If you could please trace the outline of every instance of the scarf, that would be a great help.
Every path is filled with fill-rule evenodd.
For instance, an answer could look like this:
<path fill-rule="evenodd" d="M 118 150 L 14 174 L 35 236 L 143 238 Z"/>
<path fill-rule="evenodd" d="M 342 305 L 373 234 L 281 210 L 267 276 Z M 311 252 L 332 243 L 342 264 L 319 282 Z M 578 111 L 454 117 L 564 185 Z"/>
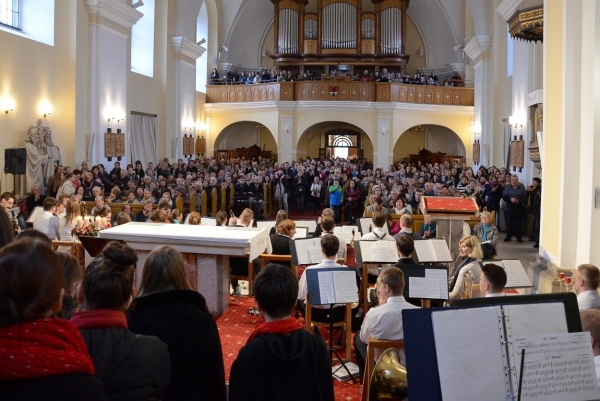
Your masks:
<path fill-rule="evenodd" d="M 66 320 L 55 318 L 46 318 L 14 324 L 8 327 L 0 327 L 0 380 L 19 380 L 77 373 L 94 375 L 95 371 L 84 340 L 73 324 Z"/>
<path fill-rule="evenodd" d="M 126 315 L 121 311 L 105 309 L 100 310 L 82 311 L 75 312 L 70 320 L 79 330 L 86 329 L 94 329 L 112 327 L 120 327 L 128 329 Z"/>
<path fill-rule="evenodd" d="M 482 225 L 482 228 L 483 232 L 481 242 L 483 242 L 487 241 L 487 233 L 490 227 L 489 223 L 488 225 Z"/>
<path fill-rule="evenodd" d="M 289 334 L 293 331 L 302 329 L 295 318 L 291 317 L 286 319 L 273 322 L 267 322 L 259 324 L 254 330 L 248 339 L 247 344 L 257 337 L 262 335 L 269 334 Z"/>

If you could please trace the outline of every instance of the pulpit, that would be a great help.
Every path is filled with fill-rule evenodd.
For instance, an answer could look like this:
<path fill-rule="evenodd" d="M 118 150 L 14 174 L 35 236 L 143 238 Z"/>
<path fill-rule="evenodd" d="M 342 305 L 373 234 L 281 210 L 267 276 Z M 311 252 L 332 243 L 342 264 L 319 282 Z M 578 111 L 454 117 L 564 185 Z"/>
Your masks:
<path fill-rule="evenodd" d="M 193 289 L 200 292 L 205 298 L 208 306 L 211 311 L 221 314 L 229 307 L 229 257 L 249 254 L 250 260 L 254 260 L 262 253 L 270 250 L 270 242 L 267 229 L 249 229 L 233 227 L 201 226 L 152 223 L 137 223 L 134 222 L 100 231 L 99 238 L 125 241 L 127 245 L 136 250 L 138 257 L 136 269 L 136 284 L 138 288 L 141 281 L 144 265 L 149 253 L 159 245 L 170 245 L 182 253 L 189 282 Z"/>
<path fill-rule="evenodd" d="M 449 249 L 453 255 L 457 255 L 460 241 L 463 236 L 463 228 L 466 221 L 477 214 L 478 210 L 477 204 L 474 198 L 439 197 L 433 196 L 421 197 L 421 202 L 419 207 L 423 214 L 429 214 L 435 218 L 437 227 L 436 232 L 436 237 L 445 239 Z"/>

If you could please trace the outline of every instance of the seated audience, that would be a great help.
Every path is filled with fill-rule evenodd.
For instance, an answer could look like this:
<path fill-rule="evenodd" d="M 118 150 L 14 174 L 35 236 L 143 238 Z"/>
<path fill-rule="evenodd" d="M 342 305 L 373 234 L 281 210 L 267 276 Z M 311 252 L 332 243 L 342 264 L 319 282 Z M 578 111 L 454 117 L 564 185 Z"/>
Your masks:
<path fill-rule="evenodd" d="M 402 310 L 419 308 L 405 301 L 403 294 L 405 282 L 404 273 L 399 269 L 392 268 L 381 272 L 377 280 L 377 295 L 379 302 L 379 306 L 374 308 L 369 309 L 361 326 L 360 333 L 354 336 L 355 354 L 359 368 L 361 378 L 363 378 L 368 343 L 370 338 L 374 338 L 382 340 L 399 340 L 403 339 Z M 401 365 L 406 366 L 404 354 L 403 350 L 399 350 Z M 379 355 L 375 355 L 376 361 Z"/>
<path fill-rule="evenodd" d="M 150 219 L 150 215 L 152 212 L 153 208 L 153 204 L 152 200 L 146 200 L 142 202 L 144 206 L 142 211 L 138 212 L 137 215 L 136 221 L 139 222 L 148 222 Z"/>
<path fill-rule="evenodd" d="M 584 310 L 580 311 L 581 324 L 583 332 L 589 331 L 596 372 L 597 382 L 600 389 L 600 310 L 591 309 L 589 310 Z"/>
<path fill-rule="evenodd" d="M 45 198 L 45 195 L 42 195 L 39 185 L 33 185 L 32 187 L 31 194 L 25 198 L 25 200 L 28 212 L 30 214 L 32 213 L 36 206 L 43 206 L 43 202 Z"/>
<path fill-rule="evenodd" d="M 75 312 L 70 321 L 78 328 L 86 343 L 96 369 L 96 377 L 104 383 L 104 388 L 109 400 L 135 400 L 164 399 L 171 377 L 170 360 L 167 346 L 157 338 L 133 333 L 129 330 L 125 313 L 132 301 L 133 291 L 134 263 L 138 260 L 135 251 L 126 245 L 111 241 L 98 257 L 86 267 L 78 299 L 82 306 L 82 311 Z"/>
<path fill-rule="evenodd" d="M 497 227 L 490 222 L 490 213 L 486 211 L 483 211 L 480 216 L 480 222 L 473 227 L 472 234 L 478 238 L 481 243 L 481 246 L 483 254 L 483 259 L 492 259 L 497 254 L 496 250 L 496 246 L 499 240 L 499 232 Z"/>
<path fill-rule="evenodd" d="M 374 202 L 374 203 L 370 205 L 367 207 L 366 214 L 371 214 L 375 212 L 376 211 L 380 211 L 386 214 L 389 214 L 390 212 L 387 208 L 383 207 L 383 203 L 384 203 L 383 199 L 381 197 L 377 197 Z"/>
<path fill-rule="evenodd" d="M 452 269 L 449 274 L 449 279 L 451 280 L 449 288 L 449 300 L 460 298 L 463 288 L 463 284 L 464 276 L 467 271 L 471 271 L 474 276 L 474 284 L 479 283 L 481 271 L 480 262 L 483 255 L 478 238 L 472 235 L 463 237 L 459 243 L 459 254 L 462 259 L 461 262 Z"/>
<path fill-rule="evenodd" d="M 485 297 L 491 297 L 506 296 L 503 291 L 507 281 L 507 276 L 503 267 L 492 263 L 482 264 L 479 285 L 481 294 Z"/>
<path fill-rule="evenodd" d="M 600 271 L 596 266 L 589 264 L 582 264 L 577 267 L 575 273 L 575 288 L 578 295 L 577 299 L 580 311 L 588 309 L 600 309 L 600 295 L 598 292 L 598 287 L 600 283 Z"/>
<path fill-rule="evenodd" d="M 255 277 L 253 285 L 257 307 L 265 322 L 258 325 L 250 336 L 245 346 L 240 350 L 231 370 L 229 389 L 229 401 L 282 400 L 291 398 L 300 400 L 323 401 L 334 401 L 333 383 L 331 376 L 331 360 L 323 339 L 303 329 L 292 316 L 298 292 L 298 280 L 290 270 L 281 265 L 269 264 Z"/>
<path fill-rule="evenodd" d="M 157 337 L 168 346 L 171 363 L 172 378 L 163 400 L 226 400 L 224 367 L 221 343 L 215 319 L 208 309 L 205 298 L 191 287 L 188 281 L 182 255 L 171 246 L 160 246 L 150 253 L 144 265 L 138 297 L 134 299 L 128 313 L 128 322 L 130 330 L 134 333 Z"/>
<path fill-rule="evenodd" d="M 409 236 L 415 240 L 420 240 L 422 239 L 419 234 L 413 233 L 412 228 L 412 223 L 413 221 L 411 215 L 405 214 L 400 217 L 399 223 L 400 231 L 394 235 L 395 240 L 400 236 L 405 235 Z"/>
<path fill-rule="evenodd" d="M 436 238 L 436 232 L 437 226 L 435 221 L 431 215 L 424 215 L 423 217 L 424 221 L 420 229 L 419 235 L 424 239 L 431 239 Z"/>
<path fill-rule="evenodd" d="M 61 311 L 65 281 L 59 260 L 47 243 L 30 237 L 9 244 L 0 250 L 0 361 L 0 398 L 8 400 L 64 400 L 68 401 L 89 400 L 106 400 L 102 383 L 94 377 L 95 370 L 84 341 L 75 327 L 67 320 L 51 317 Z"/>

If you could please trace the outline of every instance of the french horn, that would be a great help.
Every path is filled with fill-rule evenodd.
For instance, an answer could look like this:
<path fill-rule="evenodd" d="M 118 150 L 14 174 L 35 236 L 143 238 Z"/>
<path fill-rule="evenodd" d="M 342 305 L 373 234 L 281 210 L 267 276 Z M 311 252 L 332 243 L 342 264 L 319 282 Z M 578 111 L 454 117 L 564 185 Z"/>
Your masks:
<path fill-rule="evenodd" d="M 385 351 L 379 358 L 373 370 L 369 383 L 369 401 L 378 401 L 381 397 L 388 398 L 396 398 L 403 399 L 408 397 L 407 372 L 405 367 L 400 364 L 400 357 L 396 349 L 390 348 Z"/>

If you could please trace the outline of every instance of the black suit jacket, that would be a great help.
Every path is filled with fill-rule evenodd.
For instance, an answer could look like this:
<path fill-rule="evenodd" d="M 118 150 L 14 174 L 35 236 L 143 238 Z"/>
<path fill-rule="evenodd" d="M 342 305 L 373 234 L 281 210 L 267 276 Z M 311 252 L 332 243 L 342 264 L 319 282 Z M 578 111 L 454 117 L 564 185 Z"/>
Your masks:
<path fill-rule="evenodd" d="M 414 269 L 424 269 L 424 266 L 415 263 L 412 258 L 402 258 L 396 263 L 395 267 L 399 268 L 404 273 L 405 277 L 405 281 L 404 294 L 406 301 L 416 306 L 421 306 L 421 298 L 408 298 L 408 279 L 406 278 L 408 275 L 407 271 Z"/>
<path fill-rule="evenodd" d="M 277 255 L 291 255 L 290 243 L 291 239 L 286 236 L 278 234 L 274 234 L 270 236 L 272 248 L 272 254 Z"/>

